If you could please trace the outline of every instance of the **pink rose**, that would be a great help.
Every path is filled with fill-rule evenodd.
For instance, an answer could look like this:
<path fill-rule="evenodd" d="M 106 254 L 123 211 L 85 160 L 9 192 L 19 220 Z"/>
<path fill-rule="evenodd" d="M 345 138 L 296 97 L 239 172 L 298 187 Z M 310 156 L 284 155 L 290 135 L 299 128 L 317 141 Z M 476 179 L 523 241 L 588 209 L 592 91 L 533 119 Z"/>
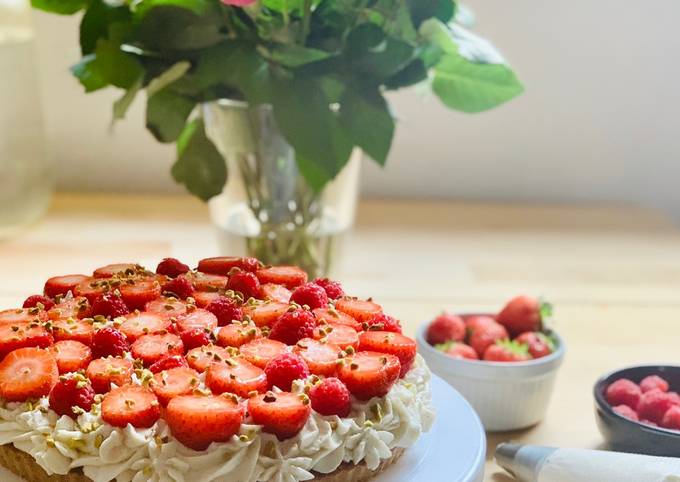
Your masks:
<path fill-rule="evenodd" d="M 258 0 L 221 0 L 224 4 L 233 6 L 242 7 L 250 5 L 254 3 Z"/>

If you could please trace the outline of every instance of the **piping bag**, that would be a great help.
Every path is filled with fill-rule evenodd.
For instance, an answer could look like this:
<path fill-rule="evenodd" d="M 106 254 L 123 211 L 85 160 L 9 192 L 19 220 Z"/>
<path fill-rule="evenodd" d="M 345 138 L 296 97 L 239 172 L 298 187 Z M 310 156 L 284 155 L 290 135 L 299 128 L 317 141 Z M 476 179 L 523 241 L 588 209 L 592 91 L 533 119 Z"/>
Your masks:
<path fill-rule="evenodd" d="M 498 464 L 516 478 L 518 482 L 680 482 L 680 458 L 670 458 L 602 451 L 578 449 L 567 449 L 505 443 L 497 447 L 495 456 Z"/>

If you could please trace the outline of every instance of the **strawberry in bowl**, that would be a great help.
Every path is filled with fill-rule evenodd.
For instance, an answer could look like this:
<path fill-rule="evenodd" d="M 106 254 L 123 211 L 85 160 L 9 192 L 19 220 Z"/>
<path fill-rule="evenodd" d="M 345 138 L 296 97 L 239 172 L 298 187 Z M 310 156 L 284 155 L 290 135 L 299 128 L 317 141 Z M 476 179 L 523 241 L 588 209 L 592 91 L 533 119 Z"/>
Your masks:
<path fill-rule="evenodd" d="M 418 349 L 434 372 L 455 387 L 475 407 L 487 430 L 492 431 L 514 430 L 537 424 L 546 412 L 558 369 L 562 362 L 565 350 L 563 340 L 547 326 L 552 313 L 551 305 L 529 296 L 518 296 L 509 301 L 498 313 L 455 314 L 445 312 L 420 327 L 417 337 Z"/>

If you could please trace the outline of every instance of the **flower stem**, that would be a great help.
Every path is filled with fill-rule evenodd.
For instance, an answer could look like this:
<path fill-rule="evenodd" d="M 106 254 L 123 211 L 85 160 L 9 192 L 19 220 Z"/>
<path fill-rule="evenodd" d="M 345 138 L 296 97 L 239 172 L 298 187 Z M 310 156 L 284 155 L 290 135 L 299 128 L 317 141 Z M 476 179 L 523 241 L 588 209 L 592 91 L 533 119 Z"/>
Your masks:
<path fill-rule="evenodd" d="M 301 44 L 304 46 L 310 31 L 311 18 L 312 12 L 312 0 L 304 0 L 303 9 L 302 29 L 301 34 Z"/>

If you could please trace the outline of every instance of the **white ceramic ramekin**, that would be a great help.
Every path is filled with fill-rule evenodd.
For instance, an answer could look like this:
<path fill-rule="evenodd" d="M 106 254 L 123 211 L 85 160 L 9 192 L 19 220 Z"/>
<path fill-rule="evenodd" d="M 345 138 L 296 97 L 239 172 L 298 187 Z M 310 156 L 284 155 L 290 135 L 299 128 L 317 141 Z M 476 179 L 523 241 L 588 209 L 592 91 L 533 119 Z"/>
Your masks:
<path fill-rule="evenodd" d="M 423 356 L 431 370 L 461 393 L 476 410 L 486 430 L 494 432 L 522 429 L 536 424 L 544 418 L 549 404 L 558 370 L 563 360 L 565 352 L 565 343 L 556 333 L 552 332 L 557 344 L 557 350 L 549 356 L 525 362 L 505 363 L 454 359 L 437 350 L 426 341 L 425 334 L 428 324 L 426 323 L 419 328 L 416 336 L 419 353 Z"/>

